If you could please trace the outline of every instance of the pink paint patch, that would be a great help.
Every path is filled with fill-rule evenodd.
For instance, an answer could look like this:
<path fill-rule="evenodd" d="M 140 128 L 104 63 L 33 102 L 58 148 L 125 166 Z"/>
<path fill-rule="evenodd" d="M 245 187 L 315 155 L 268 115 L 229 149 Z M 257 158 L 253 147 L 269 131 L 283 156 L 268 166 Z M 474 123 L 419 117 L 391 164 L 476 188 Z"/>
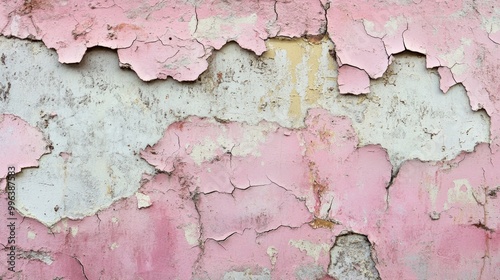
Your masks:
<path fill-rule="evenodd" d="M 30 126 L 27 122 L 16 116 L 8 114 L 0 115 L 0 178 L 5 178 L 8 171 L 8 167 L 15 167 L 16 173 L 21 171 L 21 168 L 32 167 L 38 166 L 38 160 L 41 156 L 50 152 L 48 145 L 41 131 L 36 128 Z"/>
<path fill-rule="evenodd" d="M 244 273 L 255 275 L 296 275 L 300 273 L 318 273 L 318 277 L 323 277 L 327 268 L 329 248 L 334 244 L 330 241 L 333 235 L 346 230 L 363 231 L 376 225 L 386 206 L 386 186 L 390 179 L 391 166 L 384 150 L 375 145 L 357 149 L 358 140 L 349 120 L 343 117 L 335 117 L 322 110 L 310 110 L 306 120 L 306 129 L 291 131 L 263 122 L 259 124 L 261 138 L 253 138 L 253 148 L 242 154 L 245 140 L 255 135 L 256 127 L 235 123 L 221 123 L 193 117 L 170 126 L 157 144 L 142 151 L 141 156 L 159 169 L 169 170 L 170 176 L 178 176 L 189 190 L 201 192 L 197 199 L 205 243 L 201 273 L 216 279 L 229 275 Z M 268 234 L 280 232 L 283 227 L 297 229 L 294 240 L 276 236 L 274 240 L 293 247 L 306 254 L 318 254 L 313 262 L 302 263 L 298 257 L 292 254 L 288 262 L 280 263 L 271 257 L 271 262 L 261 260 L 267 251 L 255 244 L 255 234 Z M 315 244 L 313 232 L 326 232 L 328 243 Z M 271 248 L 269 254 L 280 254 L 281 261 L 290 249 L 281 249 L 270 243 Z M 349 201 L 362 199 L 362 203 L 353 205 Z M 298 234 L 306 228 L 310 229 L 304 235 Z M 316 230 L 304 224 L 309 222 Z M 234 266 L 227 264 L 230 259 Z"/>
<path fill-rule="evenodd" d="M 160 173 L 142 187 L 141 191 L 149 196 L 153 204 L 148 208 L 138 209 L 135 197 L 122 200 L 95 216 L 86 218 L 81 221 L 73 221 L 63 220 L 49 230 L 39 223 L 29 218 L 23 220 L 22 225 L 18 224 L 16 246 L 18 254 L 24 256 L 16 261 L 16 270 L 31 279 L 54 279 L 58 277 L 68 279 L 190 279 L 193 272 L 193 267 L 201 251 L 197 245 L 200 232 L 198 217 L 193 200 L 188 190 L 182 187 L 177 178 L 170 178 L 166 175 Z M 0 271 L 7 271 L 4 253 L 2 253 Z M 18 216 L 18 222 L 23 219 Z"/>
<path fill-rule="evenodd" d="M 328 25 L 328 32 L 336 47 L 336 53 L 340 67 L 345 64 L 357 67 L 366 71 L 369 76 L 374 79 L 381 77 L 388 67 L 388 56 L 386 52 L 384 44 L 382 40 L 368 35 L 362 23 L 358 21 L 354 21 L 349 15 L 349 11 L 347 11 L 340 5 L 332 5 L 327 14 L 328 21 L 332 23 Z"/>
<path fill-rule="evenodd" d="M 447 92 L 453 85 L 457 84 L 450 69 L 446 67 L 439 67 L 438 70 L 438 72 L 440 76 L 440 89 L 444 92 L 442 93 L 447 93 Z"/>
<path fill-rule="evenodd" d="M 203 227 L 203 238 L 207 238 L 217 240 L 222 240 L 235 233 L 242 234 L 245 229 L 253 229 L 258 233 L 273 230 L 281 226 L 299 227 L 312 220 L 312 215 L 308 211 L 304 203 L 299 200 L 292 194 L 285 189 L 273 184 L 268 185 L 251 187 L 245 190 L 240 190 L 236 189 L 232 194 L 227 194 L 213 193 L 205 195 L 200 195 L 198 208 L 200 212 L 201 220 Z"/>
<path fill-rule="evenodd" d="M 279 27 L 279 31 L 278 36 L 297 37 L 305 35 L 315 35 L 324 34 L 326 30 L 326 26 L 325 9 L 323 8 L 323 4 L 315 0 L 301 1 L 294 1 L 278 0 L 276 3 L 277 24 Z M 298 31 L 302 31 L 302 34 L 298 34 Z"/>
<path fill-rule="evenodd" d="M 461 155 L 450 162 L 433 164 L 413 161 L 404 164 L 389 191 L 389 207 L 375 227 L 370 230 L 369 238 L 375 244 L 379 263 L 378 267 L 382 278 L 416 279 L 437 278 L 470 279 L 495 279 L 498 272 L 498 246 L 492 244 L 498 238 L 491 232 L 498 229 L 499 217 L 497 200 L 493 198 L 496 194 L 496 186 L 500 186 L 500 177 L 494 166 L 500 163 L 500 156 L 496 154 L 492 155 L 487 144 L 478 145 L 475 152 Z"/>
<path fill-rule="evenodd" d="M 338 68 L 338 80 L 339 90 L 341 94 L 352 94 L 356 95 L 369 93 L 370 79 L 366 72 L 363 70 L 345 64 Z"/>
<path fill-rule="evenodd" d="M 199 276 L 208 277 L 208 279 L 222 279 L 226 277 L 242 275 L 265 276 L 275 279 L 318 279 L 325 276 L 329 262 L 329 251 L 333 243 L 331 231 L 324 229 L 313 229 L 307 225 L 297 228 L 282 227 L 260 235 L 251 230 L 246 230 L 241 234 L 235 234 L 223 241 L 219 242 L 208 240 L 200 264 Z M 303 278 L 297 278 L 301 274 L 306 276 Z"/>
<path fill-rule="evenodd" d="M 384 149 L 374 145 L 358 148 L 358 139 L 348 119 L 331 115 L 322 109 L 310 110 L 303 129 L 287 130 L 266 122 L 253 126 L 235 122 L 223 123 L 194 117 L 171 125 L 157 144 L 142 151 L 141 156 L 164 172 L 147 179 L 140 192 L 149 197 L 150 207 L 138 209 L 136 196 L 122 200 L 96 215 L 80 221 L 62 221 L 52 228 L 52 235 L 43 225 L 26 218 L 18 230 L 18 267 L 24 275 L 50 279 L 61 277 L 76 279 L 88 278 L 125 279 L 189 279 L 193 277 L 216 279 L 245 275 L 289 279 L 319 279 L 327 277 L 330 250 L 336 235 L 347 232 L 355 232 L 367 235 L 376 253 L 377 269 L 383 279 L 427 279 L 434 278 L 473 279 L 478 278 L 495 279 L 500 261 L 497 231 L 500 227 L 500 201 L 497 197 L 500 192 L 500 176 L 495 166 L 500 166 L 500 155 L 492 152 L 486 144 L 477 145 L 475 152 L 462 154 L 452 161 L 433 163 L 411 161 L 404 163 L 387 191 L 392 169 Z M 6 270 L 6 262 L 1 262 L 0 269 Z"/>
<path fill-rule="evenodd" d="M 167 41 L 160 40 L 153 42 L 134 42 L 131 47 L 117 50 L 121 65 L 130 66 L 133 70 L 137 72 L 140 78 L 145 81 L 157 79 L 165 79 L 169 76 L 181 81 L 193 81 L 207 68 L 208 64 L 204 58 L 205 54 L 204 46 L 193 40 L 185 41 L 174 37 L 162 38 Z M 150 61 L 155 63 L 142 63 L 145 61 Z"/>

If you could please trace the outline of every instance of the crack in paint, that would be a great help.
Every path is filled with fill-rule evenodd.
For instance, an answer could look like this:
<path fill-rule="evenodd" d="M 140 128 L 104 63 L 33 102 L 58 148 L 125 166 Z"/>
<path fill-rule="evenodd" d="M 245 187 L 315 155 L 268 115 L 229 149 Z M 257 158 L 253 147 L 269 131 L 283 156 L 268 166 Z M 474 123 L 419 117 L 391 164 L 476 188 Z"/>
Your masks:
<path fill-rule="evenodd" d="M 81 261 L 75 256 L 70 256 L 77 261 L 81 268 L 82 272 L 83 275 L 86 280 L 88 280 L 88 278 L 85 272 L 85 268 Z"/>

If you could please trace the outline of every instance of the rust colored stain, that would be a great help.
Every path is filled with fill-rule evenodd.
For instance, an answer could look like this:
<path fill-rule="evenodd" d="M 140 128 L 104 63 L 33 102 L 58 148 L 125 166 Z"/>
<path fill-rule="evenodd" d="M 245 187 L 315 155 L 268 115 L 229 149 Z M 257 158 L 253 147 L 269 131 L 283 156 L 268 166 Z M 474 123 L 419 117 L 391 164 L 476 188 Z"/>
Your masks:
<path fill-rule="evenodd" d="M 316 218 L 311 222 L 308 224 L 315 229 L 319 228 L 334 229 L 332 228 L 336 225 L 332 222 L 324 219 L 320 219 Z"/>
<path fill-rule="evenodd" d="M 54 8 L 54 4 L 53 6 L 54 1 L 52 0 L 24 0 L 22 5 L 19 7 L 18 12 L 23 15 L 26 15 L 31 13 L 35 10 L 39 10 L 52 9 Z"/>

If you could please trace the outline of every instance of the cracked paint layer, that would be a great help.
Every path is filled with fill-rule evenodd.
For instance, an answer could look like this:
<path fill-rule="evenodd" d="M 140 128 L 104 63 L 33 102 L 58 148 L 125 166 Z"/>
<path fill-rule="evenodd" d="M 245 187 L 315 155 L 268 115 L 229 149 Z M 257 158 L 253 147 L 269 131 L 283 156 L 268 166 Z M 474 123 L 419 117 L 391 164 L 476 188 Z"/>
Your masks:
<path fill-rule="evenodd" d="M 421 279 L 451 277 L 458 279 L 494 279 L 500 263 L 496 231 L 500 225 L 497 194 L 500 190 L 500 180 L 496 167 L 499 163 L 500 157 L 491 151 L 488 144 L 479 144 L 472 153 L 463 153 L 451 161 L 431 162 L 409 161 L 403 164 L 396 177 L 391 177 L 392 166 L 384 149 L 374 145 L 358 148 L 358 140 L 348 118 L 333 116 L 324 109 L 310 110 L 303 129 L 286 129 L 272 123 L 261 122 L 255 127 L 264 127 L 266 131 L 252 152 L 233 154 L 227 143 L 216 141 L 221 132 L 228 141 L 243 142 L 247 134 L 253 134 L 251 126 L 245 123 L 225 122 L 194 117 L 170 125 L 158 143 L 142 152 L 142 156 L 156 166 L 159 173 L 153 176 L 144 176 L 140 195 L 121 200 L 95 215 L 79 221 L 63 220 L 49 228 L 28 217 L 19 231 L 19 263 L 25 275 L 39 275 L 43 278 L 67 277 L 73 279 L 115 278 L 124 279 L 178 279 L 273 279 L 281 277 L 289 279 L 321 279 L 350 277 L 355 273 L 362 273 L 366 279 Z M 210 154 L 200 162 L 194 162 L 192 152 L 198 144 Z M 149 197 L 150 206 L 138 209 L 138 198 Z M 121 262 L 109 266 L 117 258 Z"/>
<path fill-rule="evenodd" d="M 49 145 L 45 139 L 41 131 L 34 127 L 19 117 L 11 114 L 2 114 L 0 117 L 0 178 L 6 178 L 9 168 L 13 166 L 15 174 L 21 172 L 21 169 L 29 167 L 37 167 L 41 156 L 50 152 Z"/>
<path fill-rule="evenodd" d="M 50 138 L 52 153 L 40 158 L 40 168 L 24 170 L 15 177 L 19 185 L 19 211 L 25 218 L 19 232 L 19 273 L 4 278 L 91 279 L 313 279 L 348 278 L 359 272 L 349 258 L 340 258 L 343 244 L 359 243 L 348 250 L 369 272 L 369 278 L 396 279 L 496 279 L 500 262 L 498 195 L 498 86 L 496 82 L 499 38 L 498 10 L 495 1 L 432 2 L 388 1 L 337 1 L 248 1 L 241 3 L 222 1 L 172 2 L 88 1 L 6 1 L 0 4 L 0 26 L 3 35 L 38 40 L 55 49 L 60 61 L 79 65 L 56 65 L 52 53 L 37 43 L 0 37 L 0 107 L 5 116 L 17 115 L 39 129 L 15 130 L 25 136 L 35 134 L 40 145 Z M 142 80 L 174 78 L 196 82 L 180 84 L 172 81 L 143 83 L 130 74 L 110 67 L 117 58 L 100 48 L 84 53 L 93 46 L 116 49 L 121 66 L 132 68 Z M 261 57 L 242 51 L 240 47 L 253 51 Z M 304 38 L 268 39 L 277 36 Z"/>
<path fill-rule="evenodd" d="M 343 232 L 365 233 L 374 245 L 377 271 L 372 262 L 367 269 L 371 273 L 368 279 L 387 278 L 419 279 L 439 278 L 445 275 L 460 279 L 480 278 L 489 279 L 496 275 L 497 254 L 490 251 L 489 244 L 494 242 L 498 216 L 496 209 L 489 204 L 487 196 L 496 197 L 489 202 L 495 204 L 499 181 L 494 167 L 499 156 L 492 154 L 487 144 L 480 144 L 473 153 L 463 154 L 451 161 L 428 163 L 413 161 L 405 163 L 395 178 L 391 179 L 391 167 L 384 150 L 374 146 L 356 148 L 357 138 L 346 119 L 329 116 L 325 111 L 312 110 L 307 117 L 305 130 L 282 131 L 277 129 L 267 134 L 269 140 L 262 143 L 263 150 L 257 155 L 245 155 L 243 167 L 239 156 L 232 155 L 230 150 L 219 143 L 212 150 L 218 150 L 219 154 L 205 160 L 207 165 L 199 171 L 192 172 L 197 165 L 186 151 L 199 144 L 200 137 L 186 138 L 187 135 L 211 135 L 206 132 L 210 122 L 202 119 L 192 119 L 172 125 L 158 144 L 145 150 L 142 155 L 146 160 L 174 162 L 170 173 L 181 178 L 189 177 L 186 187 L 197 190 L 213 182 L 200 183 L 200 173 L 210 172 L 217 165 L 225 167 L 216 174 L 227 176 L 214 184 L 230 184 L 231 193 L 201 195 L 198 200 L 203 231 L 202 236 L 208 237 L 204 253 L 219 256 L 212 264 L 202 263 L 203 272 L 221 279 L 227 271 L 224 259 L 236 260 L 236 266 L 230 270 L 257 276 L 273 275 L 274 256 L 280 249 L 273 243 L 271 252 L 267 245 L 250 255 L 271 256 L 270 263 L 260 263 L 241 252 L 239 246 L 255 245 L 255 233 L 268 232 L 263 227 L 290 210 L 274 213 L 270 207 L 276 203 L 265 202 L 270 198 L 276 199 L 283 195 L 266 196 L 263 187 L 287 190 L 308 207 L 315 220 L 309 218 L 311 227 L 321 224 L 318 219 L 323 220 L 329 230 L 331 238 Z M 287 243 L 314 258 L 324 250 L 329 251 L 331 245 L 310 247 L 311 240 L 293 240 Z M 259 199 L 247 199 L 251 203 L 239 202 L 241 190 L 260 192 Z M 239 137 L 244 137 L 245 130 L 234 128 L 234 123 L 225 124 L 228 136 L 235 137 L 233 132 L 242 131 Z M 273 174 L 285 174 L 265 166 L 287 168 L 289 176 L 280 178 Z M 288 222 L 300 217 L 301 208 L 295 206 L 292 217 Z M 335 277 L 339 271 L 331 266 L 329 273 Z M 209 198 L 215 199 L 211 205 L 203 206 Z M 250 208 L 261 211 L 261 215 L 254 215 Z M 232 177 L 245 178 L 240 184 Z M 226 233 L 213 235 L 215 229 Z M 259 203 L 264 203 L 268 208 L 260 208 Z M 220 124 L 211 124 L 217 131 Z M 345 271 L 346 275 L 353 273 L 352 269 Z M 281 207 L 289 203 L 283 200 Z M 226 226 L 236 226 L 233 230 Z M 391 231 L 391 237 L 385 237 Z M 286 150 L 286 155 L 279 151 Z M 334 248 L 332 255 L 337 254 Z"/>
<path fill-rule="evenodd" d="M 299 36 L 303 34 L 320 34 L 326 31 L 325 11 L 318 0 L 299 3 L 284 1 L 243 2 L 211 1 L 141 1 L 93 1 L 83 3 L 79 1 L 54 1 L 34 0 L 32 1 L 13 1 L 0 5 L 0 30 L 2 35 L 43 41 L 46 46 L 57 51 L 60 62 L 67 63 L 80 62 L 87 49 L 97 46 L 117 49 L 121 66 L 133 68 L 142 80 L 164 79 L 170 76 L 180 81 L 195 80 L 207 67 L 207 57 L 230 41 L 235 41 L 243 48 L 262 54 L 266 49 L 264 40 L 278 35 L 289 36 Z M 308 11 L 301 20 L 297 21 L 293 14 L 279 17 L 278 13 L 291 11 L 302 12 L 306 6 Z"/>
<path fill-rule="evenodd" d="M 390 279 L 396 277 L 421 279 L 430 278 L 441 278 L 440 275 L 458 279 L 494 279 L 499 275 L 498 232 L 498 200 L 496 196 L 500 182 L 498 171 L 499 155 L 493 152 L 487 144 L 479 144 L 474 152 L 462 154 L 452 161 L 425 163 L 417 161 L 410 161 L 404 164 L 389 189 L 389 206 L 381 225 L 374 235 L 369 235 L 370 241 L 375 242 L 379 264 L 378 268 L 383 278 Z M 391 250 L 401 246 L 408 250 L 396 252 Z M 386 235 L 390 230 L 391 236 Z M 406 222 L 402 223 L 402 216 Z"/>
<path fill-rule="evenodd" d="M 116 49 L 122 66 L 133 68 L 143 80 L 164 79 L 170 76 L 180 81 L 196 79 L 207 67 L 207 58 L 229 41 L 235 41 L 243 48 L 251 50 L 260 56 L 266 49 L 264 40 L 279 36 L 293 37 L 323 35 L 326 31 L 335 45 L 335 57 L 341 68 L 339 78 L 345 81 L 340 89 L 342 93 L 363 93 L 367 91 L 367 76 L 373 79 L 380 78 L 390 65 L 393 55 L 408 50 L 426 55 L 427 67 L 447 68 L 441 88 L 445 89 L 454 84 L 461 83 L 467 90 L 472 108 L 476 110 L 484 108 L 492 118 L 491 135 L 492 149 L 497 151 L 500 139 L 499 108 L 496 95 L 499 89 L 495 79 L 498 75 L 495 66 L 500 62 L 498 38 L 500 33 L 498 11 L 495 0 L 477 2 L 472 0 L 450 3 L 445 1 L 433 2 L 388 1 L 382 2 L 373 0 L 360 3 L 356 1 L 246 1 L 242 3 L 222 1 L 153 1 L 137 2 L 120 0 L 83 3 L 76 1 L 55 1 L 33 0 L 29 1 L 8 1 L 0 5 L 0 34 L 43 41 L 47 47 L 56 49 L 60 61 L 67 63 L 79 62 L 88 48 L 99 46 Z M 351 66 L 361 70 L 348 71 L 342 66 Z M 361 79 L 351 79 L 346 72 L 350 72 Z M 461 30 L 460 36 L 455 36 L 455 30 Z M 376 14 L 372 10 L 383 11 Z"/>
<path fill-rule="evenodd" d="M 272 40 L 267 43 L 271 51 L 261 59 L 241 51 L 235 44 L 226 46 L 214 56 L 209 70 L 196 83 L 180 84 L 170 80 L 160 83 L 142 83 L 131 74 L 111 67 L 115 56 L 102 49 L 93 50 L 80 65 L 68 66 L 57 64 L 53 59 L 54 53 L 45 49 L 41 44 L 0 38 L 3 60 L 0 73 L 2 85 L 10 85 L 8 97 L 0 103 L 2 112 L 11 112 L 36 125 L 53 144 L 53 152 L 43 157 L 40 169 L 26 169 L 16 180 L 20 182 L 18 208 L 23 215 L 35 218 L 49 226 L 66 217 L 77 219 L 92 215 L 117 200 L 134 195 L 137 191 L 142 173 L 153 173 L 154 169 L 139 158 L 140 149 L 157 142 L 168 125 L 190 115 L 215 117 L 218 128 L 201 139 L 210 138 L 206 144 L 196 146 L 191 153 L 193 160 L 199 163 L 217 154 L 213 139 L 235 155 L 259 155 L 258 146 L 263 144 L 266 134 L 276 128 L 275 124 L 266 123 L 256 126 L 263 118 L 290 129 L 303 127 L 305 114 L 309 108 L 322 107 L 334 114 L 348 116 L 360 141 L 359 146 L 379 144 L 387 151 L 395 172 L 401 163 L 408 159 L 435 160 L 451 159 L 463 150 L 471 151 L 476 143 L 488 142 L 488 116 L 483 112 L 474 112 L 469 108 L 465 90 L 460 86 L 453 86 L 445 96 L 438 89 L 439 74 L 426 69 L 424 58 L 408 53 L 396 56 L 382 79 L 371 81 L 371 94 L 355 97 L 338 94 L 336 75 L 336 65 L 329 54 L 333 46 L 327 39 L 316 42 L 301 39 L 291 40 Z M 249 123 L 239 129 L 247 130 L 244 139 L 224 136 L 224 119 Z M 225 184 L 202 185 L 206 192 L 213 191 L 231 192 L 233 186 Z M 25 57 L 31 57 L 37 66 L 27 69 L 23 66 Z M 232 182 L 247 187 L 248 182 L 240 178 Z M 37 94 L 27 94 L 33 87 L 37 88 Z M 224 169 L 212 167 L 215 174 Z M 47 203 L 36 203 L 41 196 Z M 200 180 L 214 180 L 211 175 Z"/>
<path fill-rule="evenodd" d="M 444 2 L 421 1 L 417 3 L 400 1 L 396 6 L 392 1 L 381 2 L 375 1 L 367 1 L 360 3 L 356 1 L 339 1 L 331 4 L 327 14 L 329 34 L 336 46 L 336 54 L 339 65 L 348 64 L 364 70 L 372 78 L 379 78 L 385 72 L 393 54 L 409 50 L 426 55 L 427 67 L 445 67 L 452 71 L 444 77 L 442 88 L 445 89 L 454 84 L 461 83 L 467 90 L 472 108 L 476 110 L 484 108 L 492 118 L 491 134 L 492 148 L 495 152 L 498 148 L 499 131 L 497 95 L 498 85 L 495 81 L 496 71 L 492 71 L 499 62 L 499 45 L 491 38 L 491 34 L 497 34 L 498 16 L 497 1 L 483 1 L 479 3 L 474 1 Z M 373 9 L 384 12 L 373 13 Z M 459 35 L 456 30 L 462 30 Z"/>
<path fill-rule="evenodd" d="M 245 124 L 233 123 L 219 123 L 204 119 L 192 118 L 171 125 L 157 144 L 144 150 L 141 155 L 158 170 L 181 177 L 191 191 L 201 192 L 199 209 L 201 213 L 206 212 L 207 222 L 216 221 L 221 217 L 238 219 L 226 226 L 218 226 L 204 227 L 206 236 L 217 239 L 223 239 L 236 232 L 241 233 L 246 228 L 252 228 L 259 232 L 265 231 L 284 225 L 296 227 L 311 220 L 310 212 L 319 218 L 328 219 L 329 213 L 336 211 L 342 200 L 357 196 L 357 190 L 349 189 L 342 195 L 333 195 L 334 191 L 327 187 L 333 184 L 340 186 L 352 184 L 353 180 L 358 184 L 362 196 L 366 195 L 372 190 L 384 190 L 390 179 L 391 166 L 384 150 L 376 146 L 357 147 L 358 140 L 349 120 L 343 117 L 333 117 L 323 110 L 309 110 L 305 129 L 297 130 L 284 129 L 271 124 L 259 123 L 260 127 L 275 126 L 262 135 L 265 139 L 258 141 L 253 154 L 238 154 L 238 144 L 232 146 L 217 141 L 222 132 L 227 142 L 242 143 L 254 129 Z M 371 169 L 372 178 L 368 179 L 360 178 L 354 175 L 373 162 L 380 162 Z M 270 205 L 290 205 L 296 213 L 292 220 L 286 216 L 289 210 L 283 206 L 277 208 Z M 205 158 L 202 163 L 196 161 L 197 154 L 192 153 L 198 149 L 209 157 Z M 248 216 L 243 219 L 238 212 L 224 213 L 229 204 L 231 209 L 239 209 Z M 297 199 L 303 200 L 306 208 L 291 203 Z M 345 209 L 341 212 L 348 216 L 349 210 Z M 379 198 L 385 206 L 384 195 Z M 205 202 L 210 197 L 211 202 Z M 236 227 L 232 229 L 224 227 Z"/>
<path fill-rule="evenodd" d="M 69 279 L 190 279 L 194 265 L 200 252 L 197 241 L 200 234 L 200 229 L 195 205 L 188 190 L 183 189 L 178 181 L 161 174 L 151 178 L 145 177 L 141 191 L 151 198 L 152 203 L 150 207 L 137 210 L 137 202 L 135 197 L 122 200 L 93 216 L 80 221 L 63 220 L 48 229 L 34 220 L 26 218 L 17 233 L 18 260 L 16 266 L 18 271 L 17 275 L 23 275 L 29 278 L 52 279 L 60 278 Z M 6 274 L 7 270 L 6 264 L 3 260 L 0 265 L 1 275 L 5 279 L 15 279 L 16 274 Z"/>

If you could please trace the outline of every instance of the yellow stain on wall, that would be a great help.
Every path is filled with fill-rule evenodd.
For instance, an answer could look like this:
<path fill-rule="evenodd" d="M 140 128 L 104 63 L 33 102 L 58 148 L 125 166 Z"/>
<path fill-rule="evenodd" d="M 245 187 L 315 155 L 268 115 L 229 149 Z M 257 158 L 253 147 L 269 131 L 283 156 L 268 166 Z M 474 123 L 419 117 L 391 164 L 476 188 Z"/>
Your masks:
<path fill-rule="evenodd" d="M 333 58 L 326 52 L 326 56 L 324 48 L 328 41 L 326 36 L 319 40 L 315 40 L 309 41 L 303 38 L 287 39 L 274 38 L 267 41 L 266 43 L 268 51 L 263 54 L 263 59 L 275 59 L 277 52 L 285 52 L 288 63 L 287 67 L 290 74 L 290 81 L 292 88 L 289 94 L 290 102 L 288 113 L 289 117 L 296 120 L 302 119 L 304 115 L 302 101 L 309 105 L 315 105 L 321 96 L 321 82 L 318 78 L 322 67 L 321 62 L 327 60 L 329 70 L 334 68 Z M 305 89 L 298 89 L 299 78 L 304 78 L 300 75 L 306 75 L 307 85 Z"/>

